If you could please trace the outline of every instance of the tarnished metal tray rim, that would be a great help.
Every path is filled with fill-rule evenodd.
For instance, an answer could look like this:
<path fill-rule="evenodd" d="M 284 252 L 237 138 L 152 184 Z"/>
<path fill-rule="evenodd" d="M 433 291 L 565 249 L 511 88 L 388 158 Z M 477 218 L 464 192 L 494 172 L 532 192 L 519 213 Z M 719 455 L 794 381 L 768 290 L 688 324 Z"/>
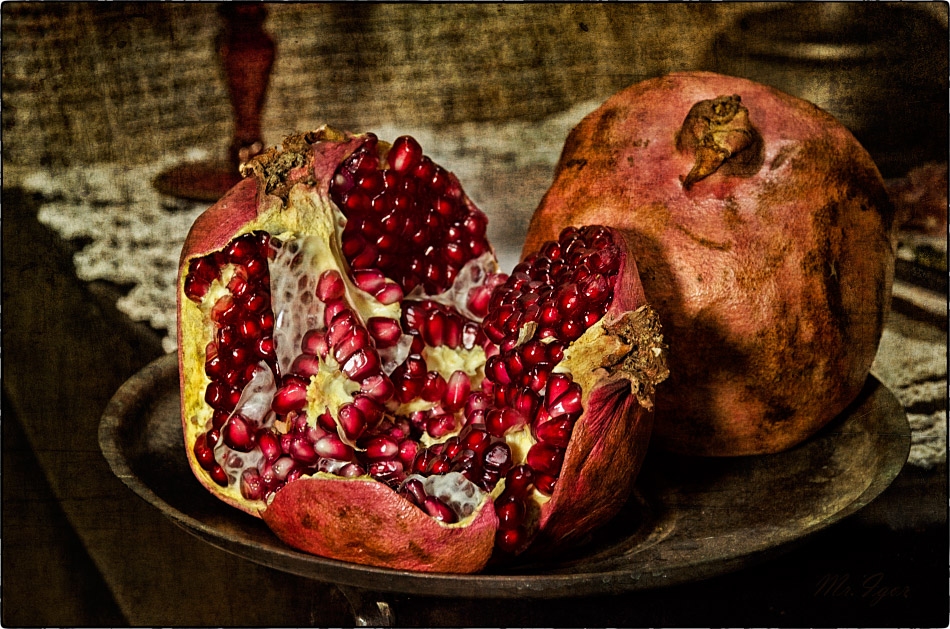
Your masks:
<path fill-rule="evenodd" d="M 890 484 L 905 462 L 911 442 L 906 417 L 894 396 L 872 376 L 853 405 L 813 439 L 789 451 L 773 455 L 732 459 L 698 459 L 651 452 L 635 492 L 621 514 L 608 526 L 592 535 L 591 541 L 552 560 L 525 561 L 474 575 L 419 573 L 348 563 L 301 553 L 281 543 L 260 521 L 217 500 L 198 485 L 185 461 L 178 410 L 177 358 L 170 354 L 151 363 L 122 386 L 107 406 L 100 427 L 100 446 L 115 474 L 131 489 L 181 527 L 218 548 L 270 567 L 305 577 L 378 591 L 444 596 L 495 597 L 556 597 L 614 593 L 676 584 L 722 574 L 772 557 L 864 507 Z M 744 516 L 758 520 L 744 525 Z"/>

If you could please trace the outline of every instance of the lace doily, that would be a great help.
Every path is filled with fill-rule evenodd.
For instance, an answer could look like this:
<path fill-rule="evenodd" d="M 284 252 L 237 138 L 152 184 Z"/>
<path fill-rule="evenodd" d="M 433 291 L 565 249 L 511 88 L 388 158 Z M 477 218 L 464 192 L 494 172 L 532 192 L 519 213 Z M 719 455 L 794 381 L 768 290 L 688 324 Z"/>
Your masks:
<path fill-rule="evenodd" d="M 54 170 L 40 169 L 23 178 L 19 185 L 42 196 L 38 219 L 67 240 L 85 243 L 73 258 L 78 277 L 83 281 L 104 280 L 132 288 L 116 302 L 118 309 L 136 321 L 142 321 L 162 332 L 165 351 L 176 350 L 176 279 L 179 254 L 189 227 L 208 204 L 186 202 L 158 194 L 150 182 L 162 171 L 181 162 L 209 157 L 200 151 L 170 155 L 145 166 L 100 164 Z M 446 130 L 395 128 L 384 124 L 373 131 L 381 138 L 392 139 L 404 133 L 413 135 L 434 160 L 456 173 L 471 198 L 489 215 L 489 237 L 495 245 L 501 268 L 509 272 L 519 259 L 521 241 L 534 206 L 548 184 L 568 130 L 599 103 L 587 102 L 543 121 L 514 121 L 502 123 L 470 123 Z M 909 338 L 905 330 L 889 327 L 885 332 L 873 370 L 907 408 L 913 435 L 910 463 L 927 469 L 946 460 L 946 342 Z"/>

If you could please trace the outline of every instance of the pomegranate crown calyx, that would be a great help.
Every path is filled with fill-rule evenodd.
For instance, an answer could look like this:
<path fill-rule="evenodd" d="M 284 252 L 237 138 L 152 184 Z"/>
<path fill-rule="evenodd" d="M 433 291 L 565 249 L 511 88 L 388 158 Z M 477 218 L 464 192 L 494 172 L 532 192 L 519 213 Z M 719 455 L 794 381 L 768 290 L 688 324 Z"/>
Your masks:
<path fill-rule="evenodd" d="M 695 156 L 695 161 L 689 173 L 681 178 L 684 189 L 688 190 L 697 182 L 720 170 L 724 165 L 723 174 L 750 175 L 756 171 L 762 160 L 762 145 L 761 136 L 750 121 L 748 109 L 741 103 L 741 97 L 735 94 L 697 102 L 691 108 L 676 136 L 676 149 L 681 152 L 692 152 Z"/>
<path fill-rule="evenodd" d="M 314 130 L 290 135 L 284 138 L 280 147 L 270 147 L 240 166 L 241 176 L 246 177 L 256 176 L 263 187 L 265 194 L 272 194 L 285 200 L 292 185 L 299 182 L 312 183 L 311 167 L 314 159 L 314 145 L 323 142 L 344 142 L 355 137 L 326 125 Z M 290 176 L 293 171 L 299 173 L 298 177 Z"/>

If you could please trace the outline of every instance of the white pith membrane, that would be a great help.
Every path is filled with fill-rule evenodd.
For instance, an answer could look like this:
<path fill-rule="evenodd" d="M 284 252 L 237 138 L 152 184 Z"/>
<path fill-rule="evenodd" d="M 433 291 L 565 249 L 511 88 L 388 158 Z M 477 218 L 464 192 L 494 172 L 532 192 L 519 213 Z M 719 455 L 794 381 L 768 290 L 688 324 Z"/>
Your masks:
<path fill-rule="evenodd" d="M 201 463 L 200 446 L 218 431 L 212 460 L 195 467 L 227 501 L 264 510 L 284 483 L 304 476 L 362 478 L 383 482 L 447 526 L 464 526 L 489 494 L 494 498 L 501 525 L 499 547 L 516 548 L 539 519 L 540 506 L 550 500 L 574 423 L 580 416 L 596 379 L 592 374 L 553 376 L 573 373 L 572 344 L 536 321 L 524 321 L 499 346 L 466 328 L 452 346 L 421 341 L 429 331 L 409 331 L 401 304 L 481 324 L 466 302 L 469 292 L 498 272 L 490 251 L 468 261 L 458 272 L 451 287 L 436 296 L 426 295 L 419 284 L 402 301 L 386 304 L 357 286 L 340 245 L 347 220 L 336 204 L 309 185 L 296 184 L 283 203 L 276 201 L 234 237 L 262 232 L 271 233 L 267 261 L 270 306 L 273 317 L 273 358 L 260 361 L 241 386 L 240 397 L 223 426 L 206 400 L 211 379 L 203 370 L 210 341 L 222 332 L 210 319 L 220 300 L 227 298 L 235 265 L 225 263 L 201 299 L 182 299 L 182 350 L 186 376 L 185 414 L 192 429 L 186 432 L 187 451 Z M 340 411 L 366 399 L 360 379 L 348 376 L 354 369 L 350 355 L 337 362 L 330 323 L 343 307 L 352 313 L 355 327 L 366 328 L 370 320 L 387 319 L 400 322 L 399 340 L 382 349 L 369 342 L 379 358 L 379 371 L 399 387 L 397 379 L 411 361 L 422 359 L 426 376 L 439 375 L 446 390 L 456 374 L 464 373 L 468 400 L 446 409 L 448 396 L 428 400 L 418 393 L 401 402 L 396 395 L 375 405 L 378 412 L 357 435 L 347 434 Z M 313 354 L 309 374 L 289 398 L 306 400 L 288 412 L 277 413 L 275 397 L 298 385 L 287 379 L 314 331 L 323 339 L 324 352 Z M 598 297 L 597 312 L 590 311 L 582 333 L 571 333 L 572 341 L 582 345 L 605 334 L 600 319 L 612 300 L 613 279 L 609 295 Z M 234 417 L 243 418 L 257 437 L 247 452 L 231 447 L 224 436 Z M 437 497 L 455 516 L 445 521 L 409 493 L 407 483 L 420 479 L 426 496 Z M 510 357 L 528 346 L 545 348 L 532 373 L 543 372 L 533 378 Z M 322 301 L 319 290 L 326 272 L 334 272 L 343 285 L 342 294 Z M 549 428 L 557 422 L 564 424 L 555 437 L 538 438 L 537 430 L 543 423 Z M 475 473 L 466 464 L 490 451 L 497 453 L 491 465 L 479 458 Z M 265 456 L 264 430 L 274 433 Z M 541 461 L 534 470 L 526 464 L 532 456 Z M 437 430 L 429 426 L 433 419 L 444 420 Z M 410 356 L 414 340 L 423 349 Z M 281 374 L 282 383 L 274 382 L 274 368 Z M 507 282 L 508 296 L 519 294 Z M 486 367 L 494 365 L 494 372 L 486 377 Z M 245 482 L 249 473 L 257 480 Z"/>

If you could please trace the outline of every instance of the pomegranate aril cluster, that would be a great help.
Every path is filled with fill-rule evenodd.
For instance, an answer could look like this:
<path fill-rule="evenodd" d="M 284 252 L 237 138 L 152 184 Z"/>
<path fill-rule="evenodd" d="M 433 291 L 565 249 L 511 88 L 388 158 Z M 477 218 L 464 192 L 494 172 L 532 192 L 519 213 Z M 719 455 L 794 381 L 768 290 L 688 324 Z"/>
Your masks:
<path fill-rule="evenodd" d="M 485 234 L 487 220 L 482 213 L 467 203 L 456 178 L 422 154 L 421 146 L 410 136 L 398 137 L 384 157 L 379 154 L 380 145 L 374 135 L 341 164 L 331 183 L 330 195 L 347 219 L 341 242 L 343 252 L 355 275 L 362 269 L 377 269 L 397 284 L 406 295 L 419 285 L 429 295 L 440 294 L 450 287 L 464 264 L 490 250 Z"/>
<path fill-rule="evenodd" d="M 580 228 L 567 227 L 557 240 L 546 243 L 539 252 L 530 256 L 517 265 L 506 282 L 492 293 L 489 314 L 483 323 L 483 329 L 490 340 L 507 350 L 517 344 L 519 331 L 525 324 L 533 323 L 538 326 L 537 339 L 551 338 L 564 343 L 572 342 L 603 317 L 613 297 L 612 289 L 620 264 L 620 254 L 608 230 L 598 225 Z"/>
<path fill-rule="evenodd" d="M 244 420 L 237 415 L 233 426 L 226 424 L 238 403 L 245 388 L 263 364 L 276 372 L 275 348 L 272 334 L 274 318 L 270 305 L 270 280 L 267 261 L 271 251 L 269 234 L 257 232 L 237 237 L 223 250 L 191 261 L 184 283 L 186 297 L 200 304 L 215 282 L 222 282 L 227 274 L 226 290 L 210 307 L 210 318 L 213 324 L 213 339 L 205 348 L 206 360 L 204 370 L 210 381 L 205 391 L 205 401 L 213 409 L 212 428 L 196 442 L 195 453 L 199 462 L 219 485 L 228 485 L 228 475 L 214 456 L 214 449 L 222 438 L 234 440 L 234 449 L 246 451 L 254 446 L 248 442 L 254 437 L 251 430 L 244 431 L 239 423 Z"/>

